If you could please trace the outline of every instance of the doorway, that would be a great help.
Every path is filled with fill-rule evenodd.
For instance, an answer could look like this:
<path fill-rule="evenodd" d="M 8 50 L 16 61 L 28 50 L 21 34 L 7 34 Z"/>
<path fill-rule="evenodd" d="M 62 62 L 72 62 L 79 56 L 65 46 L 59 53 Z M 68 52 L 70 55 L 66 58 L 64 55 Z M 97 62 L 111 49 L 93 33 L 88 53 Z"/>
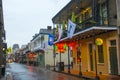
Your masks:
<path fill-rule="evenodd" d="M 116 75 L 118 74 L 118 69 L 117 56 L 117 51 L 116 47 L 109 47 L 109 51 L 110 59 L 110 68 L 111 74 Z"/>
<path fill-rule="evenodd" d="M 118 67 L 117 54 L 116 41 L 117 40 L 110 40 L 109 54 L 110 58 L 110 74 L 114 75 L 118 75 Z"/>
<path fill-rule="evenodd" d="M 89 43 L 88 45 L 88 49 L 89 53 L 88 51 L 89 55 L 89 60 L 90 62 L 89 61 L 90 65 L 90 70 L 93 71 L 93 50 L 92 52 L 93 48 L 92 43 Z"/>

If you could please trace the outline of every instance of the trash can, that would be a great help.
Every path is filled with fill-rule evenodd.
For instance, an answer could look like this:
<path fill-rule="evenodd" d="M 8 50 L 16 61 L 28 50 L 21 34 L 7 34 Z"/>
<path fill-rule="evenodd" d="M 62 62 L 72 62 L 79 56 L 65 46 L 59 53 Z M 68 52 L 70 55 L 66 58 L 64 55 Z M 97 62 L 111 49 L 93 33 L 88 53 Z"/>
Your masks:
<path fill-rule="evenodd" d="M 59 62 L 59 71 L 64 71 L 64 62 Z"/>

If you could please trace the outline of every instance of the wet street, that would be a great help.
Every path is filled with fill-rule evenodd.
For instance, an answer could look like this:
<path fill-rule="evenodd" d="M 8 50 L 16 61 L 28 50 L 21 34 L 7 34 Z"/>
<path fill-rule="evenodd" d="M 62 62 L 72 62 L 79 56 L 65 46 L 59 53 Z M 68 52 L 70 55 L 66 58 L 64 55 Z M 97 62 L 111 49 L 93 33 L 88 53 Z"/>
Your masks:
<path fill-rule="evenodd" d="M 7 65 L 9 65 L 6 71 L 8 71 L 6 72 L 12 74 L 13 80 L 79 80 L 81 79 L 73 76 L 71 76 L 59 73 L 44 69 L 45 68 L 40 68 L 39 70 L 34 67 L 30 66 L 22 65 L 24 64 L 14 63 L 10 63 Z"/>

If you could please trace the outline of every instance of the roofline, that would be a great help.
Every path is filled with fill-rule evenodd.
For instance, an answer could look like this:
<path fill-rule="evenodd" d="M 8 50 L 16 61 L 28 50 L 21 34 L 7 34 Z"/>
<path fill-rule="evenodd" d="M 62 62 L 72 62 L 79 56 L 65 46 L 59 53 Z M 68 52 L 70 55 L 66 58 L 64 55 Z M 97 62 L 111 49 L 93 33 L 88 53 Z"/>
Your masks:
<path fill-rule="evenodd" d="M 70 1 L 70 3 L 69 1 L 67 5 L 66 3 L 66 6 L 61 9 L 52 19 L 53 24 L 54 23 L 54 19 L 64 10 L 71 4 L 72 4 L 73 0 Z"/>

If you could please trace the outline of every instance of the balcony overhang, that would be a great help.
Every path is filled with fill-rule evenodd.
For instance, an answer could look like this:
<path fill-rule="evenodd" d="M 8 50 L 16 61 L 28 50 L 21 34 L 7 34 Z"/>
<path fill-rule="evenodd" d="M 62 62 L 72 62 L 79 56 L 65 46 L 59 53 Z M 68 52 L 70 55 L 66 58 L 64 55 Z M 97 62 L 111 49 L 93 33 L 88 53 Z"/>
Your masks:
<path fill-rule="evenodd" d="M 40 46 L 36 47 L 33 49 L 33 52 L 39 52 L 44 53 L 46 51 Z"/>
<path fill-rule="evenodd" d="M 104 26 L 106 27 L 101 26 L 103 27 L 99 26 L 94 26 L 89 28 L 88 28 L 79 32 L 74 34 L 72 38 L 66 37 L 58 41 L 54 42 L 54 44 L 62 42 L 72 41 L 74 39 L 78 39 L 76 40 L 80 39 L 83 39 L 91 37 L 105 33 L 112 31 L 117 31 L 117 27 L 108 27 Z"/>

